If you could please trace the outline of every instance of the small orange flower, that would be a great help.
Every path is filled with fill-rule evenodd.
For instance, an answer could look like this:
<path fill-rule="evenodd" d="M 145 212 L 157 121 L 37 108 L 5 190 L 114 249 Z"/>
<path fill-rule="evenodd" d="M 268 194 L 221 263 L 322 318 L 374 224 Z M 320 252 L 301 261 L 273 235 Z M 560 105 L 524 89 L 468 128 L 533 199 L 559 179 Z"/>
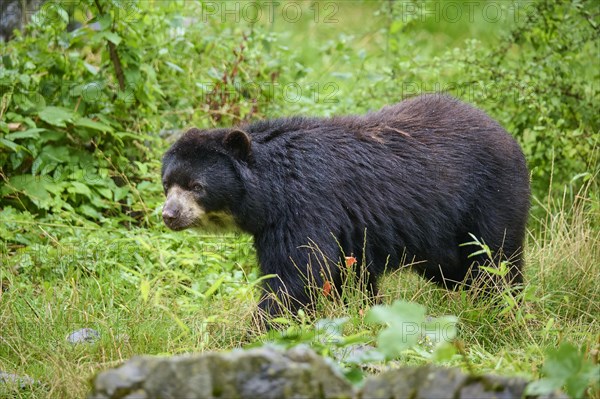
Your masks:
<path fill-rule="evenodd" d="M 357 261 L 355 257 L 351 256 L 347 256 L 346 258 L 345 256 L 346 267 L 350 268 L 351 267 L 357 263 Z"/>
<path fill-rule="evenodd" d="M 323 295 L 327 297 L 328 296 L 330 295 L 332 287 L 331 283 L 329 281 L 325 281 L 323 285 Z"/>

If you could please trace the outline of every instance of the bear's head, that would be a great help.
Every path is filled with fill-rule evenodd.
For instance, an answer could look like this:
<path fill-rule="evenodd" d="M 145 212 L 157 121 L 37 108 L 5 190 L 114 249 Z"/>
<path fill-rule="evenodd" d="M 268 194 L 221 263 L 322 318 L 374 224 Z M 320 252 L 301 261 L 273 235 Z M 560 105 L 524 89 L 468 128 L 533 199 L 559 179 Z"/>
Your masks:
<path fill-rule="evenodd" d="M 170 229 L 177 231 L 192 227 L 207 229 L 229 227 L 233 226 L 232 210 L 242 199 L 244 192 L 244 185 L 239 172 L 239 166 L 249 162 L 251 155 L 251 142 L 248 134 L 238 129 L 223 129 L 205 130 L 191 129 L 169 148 L 163 157 L 162 172 L 162 183 L 167 198 L 163 208 L 163 220 Z"/>

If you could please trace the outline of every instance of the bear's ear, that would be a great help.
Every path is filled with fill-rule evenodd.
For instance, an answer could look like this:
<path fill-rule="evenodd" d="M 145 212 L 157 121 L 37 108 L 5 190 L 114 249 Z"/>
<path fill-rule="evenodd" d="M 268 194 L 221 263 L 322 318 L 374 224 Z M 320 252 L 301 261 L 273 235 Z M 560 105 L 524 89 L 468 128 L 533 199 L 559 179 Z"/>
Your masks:
<path fill-rule="evenodd" d="M 228 132 L 223 140 L 223 144 L 228 151 L 230 153 L 235 157 L 244 161 L 246 161 L 250 158 L 251 150 L 251 140 L 248 134 L 241 130 L 233 130 L 230 132 Z"/>

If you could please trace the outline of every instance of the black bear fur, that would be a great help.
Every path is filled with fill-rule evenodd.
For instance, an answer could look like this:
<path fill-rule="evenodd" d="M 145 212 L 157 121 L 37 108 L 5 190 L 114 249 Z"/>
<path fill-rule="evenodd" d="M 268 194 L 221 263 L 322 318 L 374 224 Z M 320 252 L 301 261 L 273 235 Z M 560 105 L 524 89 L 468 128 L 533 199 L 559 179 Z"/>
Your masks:
<path fill-rule="evenodd" d="M 291 117 L 257 122 L 229 129 L 189 130 L 164 155 L 162 176 L 166 191 L 175 184 L 193 193 L 193 197 L 207 215 L 219 212 L 231 215 L 239 227 L 253 236 L 262 273 L 279 275 L 266 281 L 265 289 L 281 297 L 284 292 L 296 300 L 288 306 L 294 309 L 311 303 L 311 296 L 304 274 L 310 275 L 316 287 L 322 286 L 325 276 L 330 276 L 334 285 L 339 283 L 339 271 L 335 263 L 351 254 L 359 260 L 366 259 L 370 288 L 374 292 L 377 277 L 387 269 L 399 268 L 403 261 L 413 264 L 412 268 L 428 279 L 450 288 L 477 273 L 477 266 L 486 263 L 485 256 L 469 257 L 477 248 L 459 245 L 473 240 L 469 233 L 481 240 L 501 259 L 510 259 L 509 281 L 521 283 L 522 252 L 530 198 L 529 177 L 524 156 L 518 144 L 501 126 L 482 111 L 445 95 L 424 95 L 360 116 L 343 116 L 328 118 Z M 179 205 L 165 206 L 167 224 L 175 230 L 201 224 L 193 220 L 181 220 Z M 282 310 L 266 296 L 260 305 L 272 315 Z M 326 265 L 316 259 L 314 248 L 331 261 Z"/>

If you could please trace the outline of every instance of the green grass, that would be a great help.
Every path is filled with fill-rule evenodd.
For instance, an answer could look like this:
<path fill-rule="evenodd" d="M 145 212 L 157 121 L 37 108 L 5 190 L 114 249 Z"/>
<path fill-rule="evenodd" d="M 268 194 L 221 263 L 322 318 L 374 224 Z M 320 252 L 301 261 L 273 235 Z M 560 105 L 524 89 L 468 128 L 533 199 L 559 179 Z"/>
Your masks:
<path fill-rule="evenodd" d="M 259 278 L 250 237 L 244 235 L 204 236 L 196 232 L 173 233 L 165 229 L 158 221 L 152 228 L 127 230 L 85 226 L 75 227 L 41 223 L 26 234 L 37 242 L 27 247 L 5 243 L 2 249 L 0 308 L 0 370 L 30 376 L 44 383 L 45 387 L 32 391 L 10 391 L 15 397 L 84 397 L 89 379 L 97 372 L 118 364 L 136 354 L 171 354 L 231 349 L 260 341 L 261 330 L 254 318 L 258 292 L 255 286 Z M 596 193 L 581 191 L 573 207 L 565 207 L 566 201 L 546 201 L 547 216 L 531 223 L 537 227 L 528 234 L 526 282 L 522 301 L 511 306 L 505 301 L 499 306 L 475 299 L 468 292 L 447 292 L 404 270 L 394 272 L 382 279 L 381 288 L 384 304 L 400 298 L 425 305 L 432 316 L 455 315 L 460 319 L 458 339 L 465 352 L 465 358 L 457 357 L 448 364 L 480 371 L 537 378 L 545 348 L 566 340 L 585 347 L 588 353 L 598 349 L 600 302 L 600 247 L 600 224 L 597 204 L 590 202 Z M 320 297 L 317 318 L 349 317 L 351 321 L 346 327 L 344 334 L 376 330 L 362 321 L 365 308 L 361 292 L 349 291 L 344 302 Z M 83 327 L 95 328 L 102 338 L 94 344 L 70 345 L 65 338 L 69 333 Z M 14 227 L 30 225 L 5 211 L 1 222 Z M 427 361 L 415 351 L 402 358 L 402 363 L 419 364 Z"/>
<path fill-rule="evenodd" d="M 0 212 L 0 371 L 31 376 L 45 385 L 32 391 L 0 386 L 0 397 L 84 398 L 90 378 L 100 370 L 112 367 L 136 354 L 171 354 L 231 349 L 261 342 L 261 330 L 254 316 L 258 300 L 259 273 L 250 237 L 243 235 L 206 236 L 195 232 L 174 233 L 162 226 L 158 216 L 161 200 L 157 161 L 146 164 L 145 187 L 138 183 L 133 205 L 149 219 L 148 228 L 123 227 L 123 214 L 102 221 L 101 227 L 65 210 L 43 220 L 8 207 Z M 190 29 L 192 44 L 202 43 L 206 36 L 215 38 L 205 52 L 180 52 L 173 46 L 173 59 L 185 69 L 184 75 L 158 68 L 169 108 L 135 115 L 145 122 L 149 115 L 167 128 L 190 124 L 212 126 L 202 106 L 203 98 L 183 102 L 197 92 L 194 83 L 212 81 L 207 71 L 215 70 L 219 76 L 234 64 L 231 50 L 243 42 L 241 32 L 253 32 L 239 80 L 266 83 L 274 73 L 279 84 L 300 83 L 306 98 L 288 102 L 279 88 L 260 110 L 259 117 L 299 114 L 322 115 L 366 111 L 401 99 L 403 83 L 416 83 L 427 92 L 441 89 L 434 84 L 463 82 L 465 63 L 454 61 L 450 54 L 472 51 L 472 38 L 482 42 L 481 47 L 498 47 L 498 38 L 515 24 L 509 16 L 496 24 L 482 20 L 480 8 L 473 23 L 464 17 L 456 24 L 431 19 L 395 24 L 403 11 L 386 12 L 386 6 L 408 2 L 377 3 L 368 1 L 326 2 L 338 4 L 335 24 L 322 23 L 327 11 L 324 7 L 316 24 L 308 1 L 302 3 L 303 19 L 290 24 L 280 18 L 253 31 L 251 24 L 197 24 Z M 465 292 L 447 292 L 403 269 L 390 274 L 381 280 L 382 301 L 388 304 L 399 298 L 423 304 L 432 316 L 455 315 L 460 319 L 458 341 L 466 356 L 453 358 L 448 364 L 478 371 L 538 378 L 546 347 L 569 341 L 584 348 L 586 356 L 593 359 L 600 349 L 600 194 L 596 175 L 580 192 L 552 193 L 535 201 L 526 248 L 526 284 L 521 302 L 486 303 Z M 317 318 L 350 317 L 343 334 L 349 335 L 365 331 L 373 337 L 378 329 L 364 322 L 364 294 L 351 288 L 342 301 L 319 296 Z M 100 331 L 101 338 L 97 343 L 74 346 L 66 342 L 66 335 L 85 326 Z M 507 127 L 519 121 L 513 108 L 503 109 L 492 101 L 483 105 Z M 147 2 L 149 12 L 159 7 L 182 6 L 181 15 L 197 15 L 197 2 Z M 405 364 L 421 364 L 427 361 L 418 351 L 409 351 L 400 360 Z M 529 153 L 536 155 L 552 146 L 532 135 L 536 148 Z M 527 114 L 540 115 L 537 98 L 521 100 L 530 105 Z M 527 49 L 515 45 L 507 55 L 520 62 L 519 54 Z M 593 68 L 583 68 L 582 73 L 590 74 L 590 93 L 597 80 Z M 335 83 L 334 103 L 326 103 L 323 96 L 333 93 L 326 83 Z M 236 98 L 232 102 L 249 104 L 250 98 Z M 319 101 L 312 96 L 315 86 L 320 94 Z M 591 159 L 588 169 L 597 168 Z M 152 62 L 162 65 L 160 57 Z"/>

